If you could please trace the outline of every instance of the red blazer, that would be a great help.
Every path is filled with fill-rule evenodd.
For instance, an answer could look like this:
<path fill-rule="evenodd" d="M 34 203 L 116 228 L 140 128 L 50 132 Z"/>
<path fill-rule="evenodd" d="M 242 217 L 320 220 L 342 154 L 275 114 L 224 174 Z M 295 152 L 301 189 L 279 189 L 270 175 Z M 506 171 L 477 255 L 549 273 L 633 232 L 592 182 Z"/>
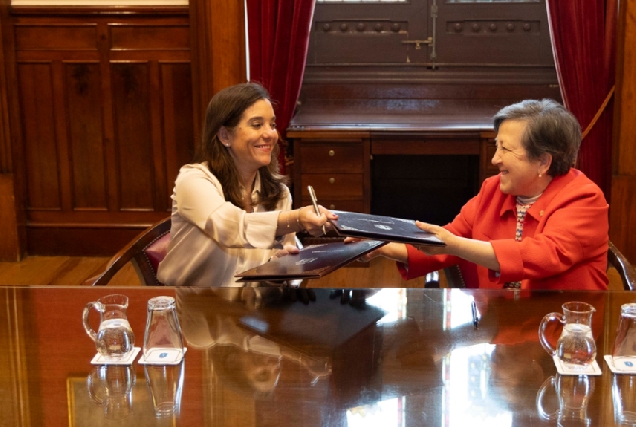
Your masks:
<path fill-rule="evenodd" d="M 451 265 L 458 264 L 467 287 L 478 288 L 501 288 L 505 282 L 520 281 L 522 289 L 558 289 L 607 290 L 608 281 L 606 273 L 608 244 L 608 204 L 600 188 L 580 171 L 572 168 L 566 175 L 555 177 L 526 214 L 521 243 L 514 240 L 516 225 L 516 197 L 502 193 L 499 188 L 500 176 L 494 176 L 485 180 L 478 195 L 465 204 L 458 216 L 445 227 L 454 234 L 468 238 L 491 242 L 500 266 L 499 274 L 454 256 L 447 255 L 427 256 L 408 244 L 408 270 L 403 263 L 398 263 L 398 268 L 404 279 L 411 279 Z"/>

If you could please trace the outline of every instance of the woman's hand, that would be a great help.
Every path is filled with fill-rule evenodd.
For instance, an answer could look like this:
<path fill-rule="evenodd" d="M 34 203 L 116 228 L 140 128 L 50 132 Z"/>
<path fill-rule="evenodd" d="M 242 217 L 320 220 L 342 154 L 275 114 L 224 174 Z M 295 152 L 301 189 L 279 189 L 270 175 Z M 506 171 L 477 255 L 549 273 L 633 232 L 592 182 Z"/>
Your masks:
<path fill-rule="evenodd" d="M 367 262 L 379 256 L 383 256 L 390 259 L 401 262 L 406 263 L 408 259 L 407 250 L 405 245 L 400 243 L 391 242 L 376 249 L 356 259 L 361 262 Z M 351 243 L 366 240 L 354 237 L 346 237 L 343 243 Z"/>
<path fill-rule="evenodd" d="M 282 250 L 277 250 L 272 257 L 273 258 L 278 258 L 292 254 L 297 254 L 301 251 L 296 246 L 289 244 L 285 244 Z"/>
<path fill-rule="evenodd" d="M 422 222 L 416 221 L 416 226 L 422 230 L 431 233 L 444 242 L 447 246 L 438 246 L 420 245 L 415 247 L 427 255 L 447 254 L 457 256 L 466 260 L 487 268 L 496 272 L 500 271 L 500 266 L 498 260 L 490 242 L 456 236 L 449 231 L 442 227 Z"/>
<path fill-rule="evenodd" d="M 299 215 L 299 220 L 305 230 L 313 236 L 320 236 L 324 234 L 324 229 L 331 229 L 332 227 L 328 220 L 335 220 L 339 217 L 323 207 L 319 205 L 320 215 L 316 214 L 313 206 L 306 206 L 298 209 Z"/>
<path fill-rule="evenodd" d="M 415 223 L 418 228 L 422 230 L 430 233 L 445 243 L 446 246 L 420 245 L 414 245 L 418 250 L 428 255 L 449 254 L 453 244 L 455 243 L 456 236 L 441 226 L 430 224 L 424 222 L 416 221 Z"/>

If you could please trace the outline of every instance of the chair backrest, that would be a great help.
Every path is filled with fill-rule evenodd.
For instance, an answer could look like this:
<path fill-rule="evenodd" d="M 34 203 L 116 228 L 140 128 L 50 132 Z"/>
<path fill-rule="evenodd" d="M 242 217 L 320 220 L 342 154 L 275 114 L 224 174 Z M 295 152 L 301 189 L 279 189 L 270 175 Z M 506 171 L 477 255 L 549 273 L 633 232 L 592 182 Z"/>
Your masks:
<path fill-rule="evenodd" d="M 609 244 L 608 257 L 608 268 L 612 267 L 616 269 L 622 281 L 624 289 L 631 291 L 636 290 L 636 271 L 629 261 L 627 259 L 614 245 L 610 240 Z"/>
<path fill-rule="evenodd" d="M 106 285 L 111 279 L 124 265 L 130 261 L 133 265 L 142 283 L 146 285 L 164 285 L 156 279 L 156 273 L 159 262 L 165 257 L 170 239 L 170 235 L 171 219 L 168 217 L 145 230 L 116 254 L 111 258 L 106 269 L 92 284 L 94 286 Z"/>
<path fill-rule="evenodd" d="M 622 253 L 621 253 L 610 240 L 607 255 L 608 261 L 607 265 L 608 269 L 611 267 L 615 268 L 621 278 L 624 290 L 632 291 L 636 290 L 636 270 Z M 457 265 L 454 265 L 443 269 L 449 288 L 463 288 L 465 285 L 461 273 Z M 439 287 L 439 272 L 436 276 L 429 273 L 425 281 L 425 287 Z"/>

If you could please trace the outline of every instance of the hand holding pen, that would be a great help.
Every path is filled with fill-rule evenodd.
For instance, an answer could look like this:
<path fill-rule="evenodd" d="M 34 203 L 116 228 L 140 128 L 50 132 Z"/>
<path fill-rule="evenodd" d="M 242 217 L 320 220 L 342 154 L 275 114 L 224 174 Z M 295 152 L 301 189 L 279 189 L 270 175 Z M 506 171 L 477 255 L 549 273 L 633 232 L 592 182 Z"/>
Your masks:
<path fill-rule="evenodd" d="M 316 215 L 320 216 L 321 215 L 320 208 L 319 210 L 317 199 L 314 190 L 312 186 L 308 186 L 308 191 L 315 211 Z M 324 234 L 326 234 L 326 228 L 323 224 L 322 229 Z"/>

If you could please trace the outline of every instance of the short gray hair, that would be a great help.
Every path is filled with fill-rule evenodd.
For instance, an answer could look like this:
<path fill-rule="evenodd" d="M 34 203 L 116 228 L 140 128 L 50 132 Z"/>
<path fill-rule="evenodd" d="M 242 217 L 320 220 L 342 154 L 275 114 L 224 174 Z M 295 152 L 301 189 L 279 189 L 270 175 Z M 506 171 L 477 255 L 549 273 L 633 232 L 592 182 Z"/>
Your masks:
<path fill-rule="evenodd" d="M 502 108 L 494 117 L 494 128 L 497 133 L 502 123 L 507 120 L 518 120 L 527 122 L 527 126 L 522 139 L 522 143 L 530 160 L 538 160 L 542 154 L 547 153 L 552 154 L 552 163 L 547 173 L 552 176 L 565 175 L 576 161 L 582 138 L 580 125 L 576 118 L 560 104 L 550 98 L 541 100 L 525 100 Z"/>

